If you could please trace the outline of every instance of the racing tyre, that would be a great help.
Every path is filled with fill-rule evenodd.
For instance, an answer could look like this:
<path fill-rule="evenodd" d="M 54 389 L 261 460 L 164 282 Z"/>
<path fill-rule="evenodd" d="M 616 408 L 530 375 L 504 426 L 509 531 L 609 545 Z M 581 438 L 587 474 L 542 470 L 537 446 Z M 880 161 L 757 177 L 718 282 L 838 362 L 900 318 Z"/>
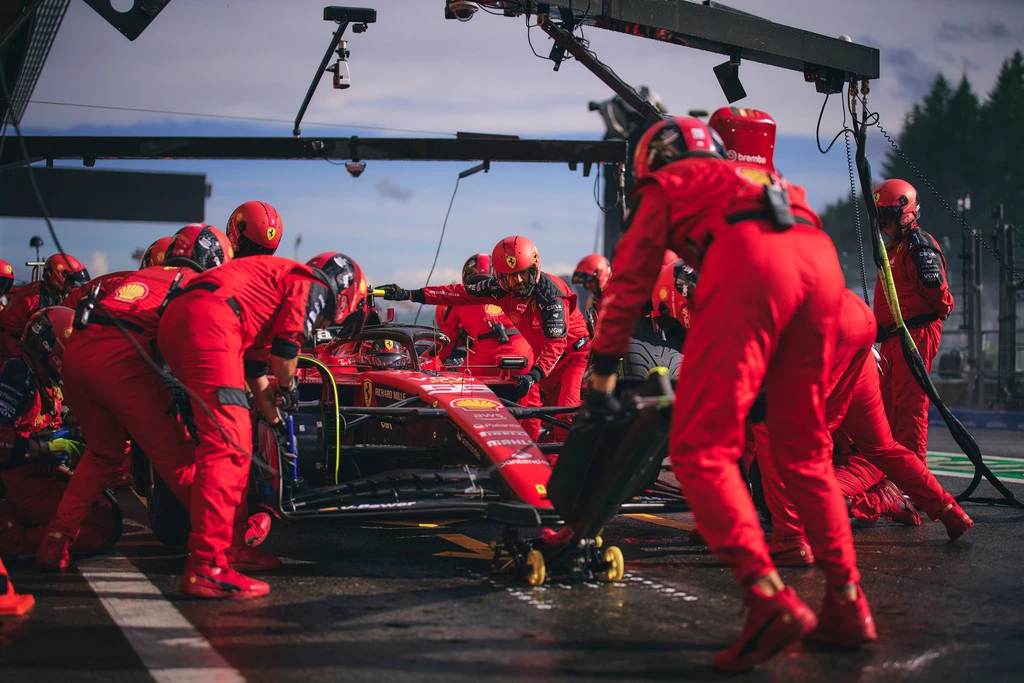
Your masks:
<path fill-rule="evenodd" d="M 190 520 L 188 511 L 173 494 L 159 475 L 150 468 L 149 517 L 154 534 L 160 542 L 170 546 L 185 546 L 190 532 Z"/>
<path fill-rule="evenodd" d="M 642 383 L 646 378 L 651 370 L 660 366 L 668 369 L 672 378 L 677 377 L 682 356 L 680 352 L 680 346 L 677 342 L 673 347 L 673 340 L 663 341 L 651 331 L 650 334 L 634 334 L 623 357 L 621 379 L 633 385 Z"/>

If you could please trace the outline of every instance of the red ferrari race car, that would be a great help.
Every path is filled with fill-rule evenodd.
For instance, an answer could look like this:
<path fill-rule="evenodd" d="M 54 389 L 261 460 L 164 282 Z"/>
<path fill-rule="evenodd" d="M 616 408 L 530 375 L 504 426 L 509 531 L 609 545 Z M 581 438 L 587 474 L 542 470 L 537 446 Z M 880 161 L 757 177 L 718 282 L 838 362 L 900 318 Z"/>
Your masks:
<path fill-rule="evenodd" d="M 508 398 L 515 383 L 510 371 L 524 367 L 525 357 L 499 357 L 497 377 L 472 377 L 473 368 L 443 366 L 435 353 L 449 341 L 443 333 L 429 327 L 384 323 L 367 326 L 356 340 L 331 339 L 328 333 L 299 363 L 300 407 L 286 418 L 292 437 L 288 448 L 280 448 L 272 430 L 255 411 L 252 504 L 290 521 L 327 518 L 355 521 L 455 516 L 481 518 L 505 528 L 504 536 L 495 553 L 496 565 L 511 565 L 535 585 L 544 582 L 545 564 L 579 578 L 621 578 L 623 567 L 618 549 L 601 549 L 596 533 L 576 540 L 571 548 L 545 545 L 538 532 L 542 527 L 561 527 L 562 521 L 548 496 L 549 460 L 562 449 L 563 443 L 534 443 L 519 421 L 536 418 L 550 426 L 569 426 L 560 419 L 577 408 L 524 408 Z M 151 511 L 161 540 L 181 542 L 188 524 L 183 510 L 171 512 L 174 502 L 156 480 Z M 677 510 L 683 504 L 678 492 L 650 485 L 622 506 L 623 511 Z"/>

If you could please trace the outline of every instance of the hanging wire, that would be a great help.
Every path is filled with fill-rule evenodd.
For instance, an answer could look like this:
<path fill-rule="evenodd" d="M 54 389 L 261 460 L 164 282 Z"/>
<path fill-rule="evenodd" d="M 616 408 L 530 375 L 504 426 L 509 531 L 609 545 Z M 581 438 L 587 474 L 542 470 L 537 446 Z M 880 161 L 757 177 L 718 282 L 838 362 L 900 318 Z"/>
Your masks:
<path fill-rule="evenodd" d="M 446 214 L 445 218 L 442 225 L 442 229 L 433 261 L 424 286 L 425 287 L 429 286 L 430 281 L 435 269 L 443 242 L 447 224 L 458 189 L 462 177 L 458 177 L 456 181 Z M 420 304 L 414 319 L 414 324 L 417 324 L 424 304 Z"/>

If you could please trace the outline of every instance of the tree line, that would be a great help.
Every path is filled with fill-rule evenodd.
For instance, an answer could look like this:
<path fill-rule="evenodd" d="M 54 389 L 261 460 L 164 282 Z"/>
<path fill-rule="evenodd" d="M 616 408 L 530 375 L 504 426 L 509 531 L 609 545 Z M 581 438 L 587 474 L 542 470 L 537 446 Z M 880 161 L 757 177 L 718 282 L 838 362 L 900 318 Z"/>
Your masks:
<path fill-rule="evenodd" d="M 970 195 L 972 208 L 965 218 L 970 226 L 990 241 L 995 222 L 991 212 L 996 205 L 1003 204 L 1003 223 L 1024 227 L 1024 56 L 1019 50 L 1003 62 L 994 86 L 982 102 L 965 75 L 954 88 L 942 73 L 936 77 L 927 94 L 906 115 L 899 135 L 887 129 L 903 154 L 890 148 L 881 167 L 872 169 L 875 184 L 886 178 L 901 178 L 910 182 L 918 191 L 921 208 L 920 226 L 935 237 L 946 254 L 948 277 L 956 290 L 960 280 L 962 232 L 956 213 L 958 199 Z M 827 206 L 821 217 L 824 227 L 835 242 L 850 288 L 859 289 L 858 247 L 856 236 L 854 210 L 848 195 Z M 856 211 L 860 212 L 869 290 L 875 282 L 867 220 L 859 185 Z M 999 264 L 986 253 L 982 264 L 986 282 L 996 282 Z M 1024 270 L 1024 249 L 1018 248 L 1016 270 Z M 871 127 L 867 135 L 882 135 L 877 127 Z M 1024 231 L 1020 231 L 1018 242 L 1024 242 Z"/>

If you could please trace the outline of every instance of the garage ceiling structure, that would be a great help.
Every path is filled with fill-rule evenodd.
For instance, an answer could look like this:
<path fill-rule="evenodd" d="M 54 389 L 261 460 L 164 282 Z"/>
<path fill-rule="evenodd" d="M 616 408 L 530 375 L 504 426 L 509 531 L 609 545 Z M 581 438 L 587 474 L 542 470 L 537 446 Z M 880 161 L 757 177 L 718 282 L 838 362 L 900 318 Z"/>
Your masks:
<path fill-rule="evenodd" d="M 875 79 L 879 73 L 879 54 L 877 49 L 775 23 L 707 0 L 701 3 L 684 0 L 594 0 L 586 3 L 586 14 L 568 2 L 537 3 L 532 0 L 509 0 L 482 3 L 509 16 L 538 15 L 538 23 L 554 40 L 551 57 L 557 63 L 570 53 L 649 120 L 660 115 L 627 84 L 623 83 L 572 35 L 576 27 L 582 24 L 727 55 L 728 61 L 714 69 L 729 100 L 743 96 L 738 74 L 743 59 L 797 71 L 821 92 L 838 92 L 850 80 Z M 26 137 L 27 156 L 18 144 L 0 145 L 0 172 L 44 160 L 50 166 L 55 159 L 81 159 L 87 167 L 99 159 L 348 159 L 528 161 L 583 163 L 585 175 L 593 163 L 625 164 L 629 156 L 625 141 L 560 141 L 520 140 L 512 136 L 459 136 L 455 139 L 251 138 Z M 70 0 L 0 0 L 0 57 L 3 75 L 12 93 L 11 102 L 0 100 L 0 123 L 20 122 Z M 171 0 L 138 0 L 127 13 L 112 10 L 109 0 L 83 0 L 129 39 L 133 41 Z M 131 195 L 139 199 L 140 212 L 130 220 L 183 220 L 176 214 L 174 218 L 154 216 L 147 192 L 158 192 L 166 198 L 160 174 L 136 174 L 150 177 L 153 183 L 140 182 Z M 90 176 L 88 188 L 73 174 L 68 174 L 52 184 L 45 200 L 60 203 L 60 195 L 97 191 L 97 170 L 78 170 Z M 127 221 L 124 215 L 102 215 L 104 202 L 88 202 L 92 215 L 76 217 Z M 110 190 L 124 196 L 124 174 L 111 178 Z M 0 217 L 12 201 L 6 201 L 0 185 Z M 438 1 L 438 20 L 447 6 L 446 0 Z M 54 169 L 32 169 L 41 175 Z M 182 192 L 181 182 L 174 184 L 176 193 Z M 352 8 L 325 8 L 340 11 Z"/>

